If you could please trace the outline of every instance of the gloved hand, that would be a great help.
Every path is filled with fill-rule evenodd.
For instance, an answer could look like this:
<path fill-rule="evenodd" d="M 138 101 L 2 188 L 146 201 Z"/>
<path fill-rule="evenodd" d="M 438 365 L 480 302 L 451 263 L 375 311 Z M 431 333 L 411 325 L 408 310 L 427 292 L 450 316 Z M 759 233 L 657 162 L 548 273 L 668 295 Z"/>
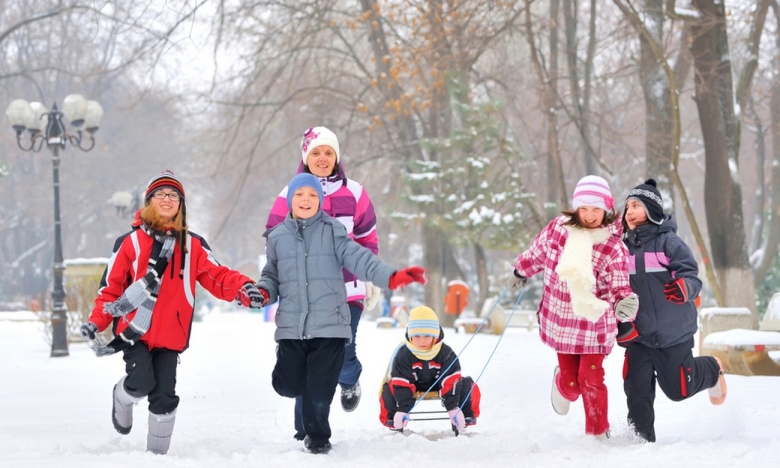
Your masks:
<path fill-rule="evenodd" d="M 399 430 L 405 429 L 409 421 L 409 417 L 408 413 L 398 411 L 400 412 L 395 413 L 393 420 L 394 429 Z"/>
<path fill-rule="evenodd" d="M 365 311 L 369 311 L 373 309 L 379 301 L 382 295 L 382 289 L 372 283 L 367 281 L 365 284 L 366 289 L 366 293 L 364 301 L 364 305 Z"/>
<path fill-rule="evenodd" d="M 267 303 L 269 296 L 265 290 L 259 289 L 254 283 L 247 283 L 242 286 L 235 299 L 238 301 L 245 307 L 256 309 L 260 309 Z"/>
<path fill-rule="evenodd" d="M 466 426 L 465 417 L 459 407 L 457 407 L 447 411 L 447 413 L 453 426 L 459 431 L 463 430 Z"/>
<path fill-rule="evenodd" d="M 615 306 L 615 315 L 623 321 L 631 321 L 635 318 L 638 311 L 639 302 L 638 297 L 635 293 L 632 293 L 619 301 L 618 300 Z"/>
<path fill-rule="evenodd" d="M 618 322 L 617 326 L 618 330 L 617 339 L 617 344 L 622 347 L 626 348 L 632 342 L 636 340 L 639 336 L 638 332 L 633 322 Z"/>
<path fill-rule="evenodd" d="M 512 276 L 511 274 L 507 282 L 507 288 L 511 291 L 517 290 L 522 287 L 527 283 L 528 279 L 519 274 L 516 269 L 513 269 Z"/>
<path fill-rule="evenodd" d="M 97 325 L 92 322 L 87 322 L 82 324 L 80 328 L 80 332 L 82 337 L 85 341 L 95 340 L 98 329 Z"/>
<path fill-rule="evenodd" d="M 666 284 L 664 288 L 664 294 L 669 301 L 676 304 L 683 304 L 688 301 L 689 297 L 686 285 L 685 284 L 684 278 L 679 278 Z"/>
<path fill-rule="evenodd" d="M 423 285 L 426 284 L 427 280 L 425 276 L 425 271 L 423 268 L 416 266 L 412 266 L 397 271 L 391 275 L 389 283 L 389 289 L 394 290 L 406 286 L 414 282 L 417 282 Z"/>

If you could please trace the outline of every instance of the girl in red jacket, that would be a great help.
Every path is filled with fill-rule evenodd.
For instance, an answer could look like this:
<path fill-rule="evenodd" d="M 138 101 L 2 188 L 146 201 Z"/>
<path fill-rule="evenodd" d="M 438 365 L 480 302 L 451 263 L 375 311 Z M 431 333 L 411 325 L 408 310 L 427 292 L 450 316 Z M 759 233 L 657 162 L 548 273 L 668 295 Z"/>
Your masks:
<path fill-rule="evenodd" d="M 183 186 L 170 170 L 150 179 L 146 192 L 144 208 L 138 211 L 132 230 L 116 240 L 111 258 L 102 279 L 94 307 L 88 322 L 81 326 L 81 335 L 88 340 L 98 356 L 109 355 L 122 350 L 127 372 L 114 387 L 112 417 L 113 426 L 121 434 L 128 434 L 132 427 L 132 407 L 138 401 L 147 395 L 149 403 L 147 450 L 157 454 L 167 454 L 173 429 L 179 398 L 175 393 L 176 373 L 178 355 L 188 347 L 192 322 L 196 281 L 216 297 L 225 300 L 237 300 L 247 307 L 261 308 L 263 299 L 252 279 L 217 263 L 206 241 L 187 229 Z M 100 345 L 95 334 L 110 326 L 116 337 L 107 345 Z"/>

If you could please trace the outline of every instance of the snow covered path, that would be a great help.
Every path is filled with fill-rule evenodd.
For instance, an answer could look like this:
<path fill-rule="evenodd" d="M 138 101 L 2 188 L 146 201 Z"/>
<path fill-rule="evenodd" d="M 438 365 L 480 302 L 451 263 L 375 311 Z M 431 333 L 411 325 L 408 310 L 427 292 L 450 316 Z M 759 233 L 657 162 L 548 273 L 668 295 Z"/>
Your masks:
<path fill-rule="evenodd" d="M 681 403 L 672 403 L 659 391 L 656 404 L 657 444 L 638 444 L 627 434 L 625 399 L 621 385 L 622 349 L 616 348 L 606 361 L 613 438 L 603 443 L 585 435 L 581 401 L 574 403 L 568 416 L 556 416 L 550 405 L 550 380 L 556 362 L 554 352 L 540 343 L 536 331 L 509 329 L 479 383 L 483 391 L 482 413 L 477 426 L 454 438 L 446 421 L 411 423 L 412 434 L 395 434 L 378 424 L 378 386 L 393 348 L 403 337 L 402 329 L 376 329 L 374 322 L 362 321 L 358 334 L 358 354 L 364 366 L 362 402 L 354 413 L 344 413 L 336 399 L 331 412 L 334 450 L 326 456 L 303 453 L 301 442 L 293 441 L 293 401 L 275 395 L 269 380 L 274 361 L 273 323 L 265 323 L 259 313 L 216 313 L 193 325 L 191 348 L 181 355 L 177 388 L 181 400 L 169 455 L 160 457 L 145 452 L 147 407 L 144 399 L 135 409 L 135 426 L 129 436 L 119 436 L 110 424 L 111 390 L 125 368 L 120 355 L 97 359 L 84 343 L 70 345 L 70 357 L 52 359 L 39 322 L 10 320 L 14 313 L 0 313 L 0 450 L 3 467 L 232 467 L 318 467 L 431 466 L 549 467 L 553 466 L 602 467 L 607 466 L 648 467 L 705 466 L 709 467 L 768 466 L 777 464 L 780 441 L 780 378 L 728 376 L 729 396 L 723 407 L 712 407 L 705 393 Z M 499 337 L 483 334 L 476 337 L 461 357 L 464 374 L 477 378 Z M 447 329 L 445 339 L 455 350 L 461 350 L 470 336 Z"/>

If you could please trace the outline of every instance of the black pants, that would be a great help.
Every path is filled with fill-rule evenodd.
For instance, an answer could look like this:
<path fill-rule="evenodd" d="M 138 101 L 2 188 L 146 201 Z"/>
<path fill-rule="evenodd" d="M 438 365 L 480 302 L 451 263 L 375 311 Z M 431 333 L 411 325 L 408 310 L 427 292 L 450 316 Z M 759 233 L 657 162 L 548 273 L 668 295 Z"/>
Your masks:
<path fill-rule="evenodd" d="M 316 338 L 307 340 L 279 340 L 277 350 L 277 362 L 272 374 L 272 386 L 279 395 L 293 398 L 302 396 L 302 416 L 303 430 L 312 442 L 321 442 L 329 440 L 331 433 L 328 419 L 331 404 L 335 393 L 344 359 L 346 338 Z"/>
<path fill-rule="evenodd" d="M 651 348 L 637 342 L 632 342 L 626 349 L 623 374 L 624 378 L 624 390 L 627 398 L 628 420 L 638 435 L 650 442 L 655 442 L 654 421 L 654 406 L 656 382 L 667 397 L 673 401 L 681 401 L 717 384 L 720 369 L 715 358 L 709 356 L 693 357 L 692 350 L 694 342 L 692 338 L 682 343 L 666 348 Z"/>
<path fill-rule="evenodd" d="M 175 393 L 178 352 L 161 348 L 155 348 L 150 351 L 147 344 L 139 341 L 130 348 L 124 351 L 123 358 L 126 364 L 126 370 L 127 376 L 124 382 L 124 387 L 128 394 L 137 397 L 148 396 L 149 412 L 156 414 L 163 414 L 168 413 L 176 409 L 180 399 Z"/>

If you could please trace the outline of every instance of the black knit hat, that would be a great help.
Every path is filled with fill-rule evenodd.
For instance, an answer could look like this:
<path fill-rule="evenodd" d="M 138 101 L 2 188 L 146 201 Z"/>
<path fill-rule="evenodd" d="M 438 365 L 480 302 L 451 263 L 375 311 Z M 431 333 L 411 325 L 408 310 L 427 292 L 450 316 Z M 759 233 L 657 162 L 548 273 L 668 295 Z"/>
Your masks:
<path fill-rule="evenodd" d="M 646 180 L 643 184 L 638 185 L 629 192 L 626 198 L 626 202 L 630 199 L 636 199 L 642 204 L 646 212 L 648 220 L 657 225 L 661 225 L 664 219 L 663 202 L 661 195 L 657 188 L 657 184 L 655 180 L 651 178 Z"/>

